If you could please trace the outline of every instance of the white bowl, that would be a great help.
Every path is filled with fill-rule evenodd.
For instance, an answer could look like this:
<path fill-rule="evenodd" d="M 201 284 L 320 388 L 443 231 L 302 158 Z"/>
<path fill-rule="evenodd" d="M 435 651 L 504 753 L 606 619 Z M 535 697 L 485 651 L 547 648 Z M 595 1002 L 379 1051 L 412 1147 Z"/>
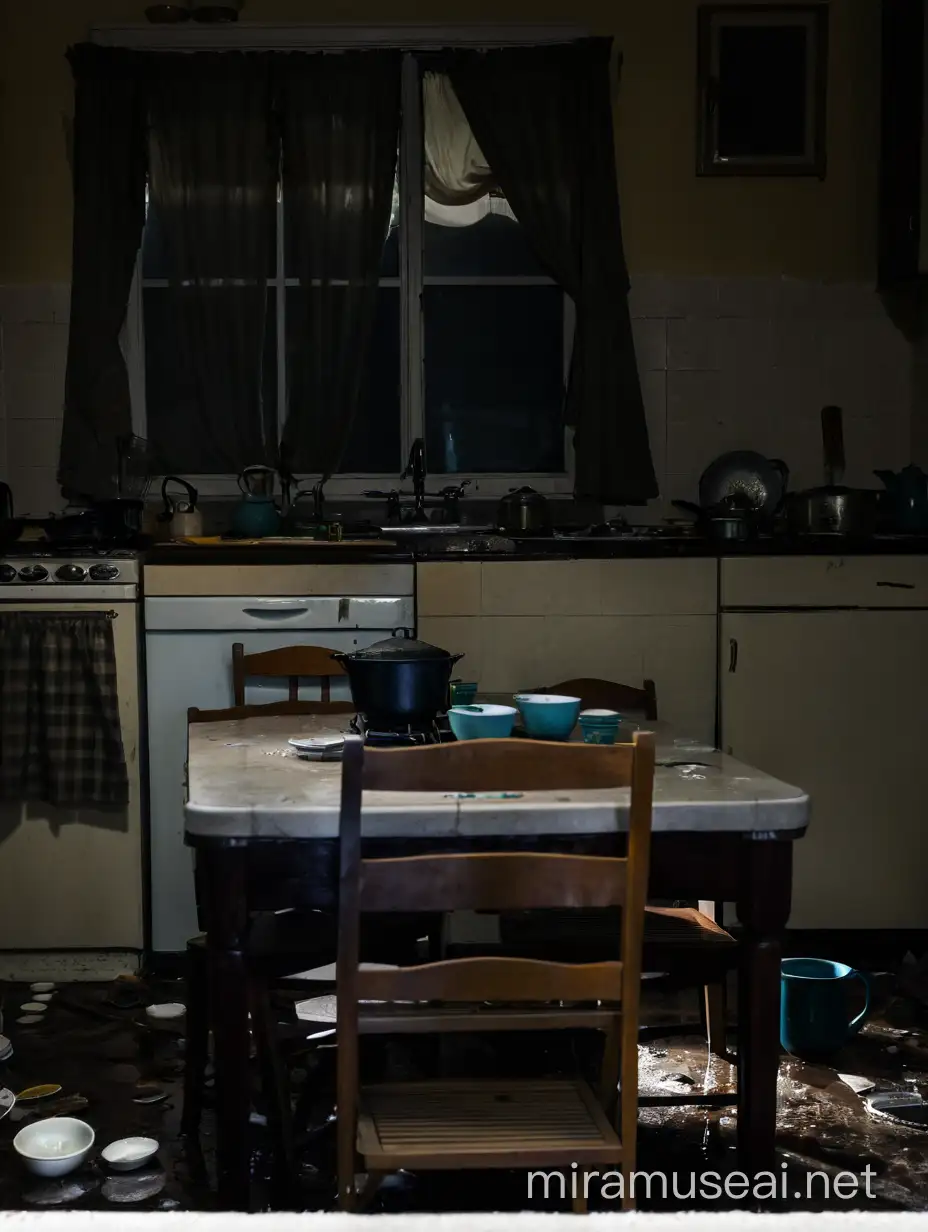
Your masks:
<path fill-rule="evenodd" d="M 158 1003 L 152 1004 L 146 1007 L 146 1012 L 149 1017 L 156 1020 L 172 1020 L 182 1018 L 186 1012 L 186 1007 L 181 1003 L 172 1003 Z"/>
<path fill-rule="evenodd" d="M 123 1172 L 131 1171 L 140 1167 L 153 1158 L 159 1148 L 158 1140 L 146 1137 L 127 1137 L 112 1142 L 102 1152 L 102 1158 L 112 1170 Z"/>
<path fill-rule="evenodd" d="M 25 1126 L 14 1138 L 13 1145 L 28 1170 L 37 1175 L 45 1177 L 59 1177 L 71 1172 L 83 1164 L 93 1148 L 95 1137 L 93 1129 L 85 1122 L 71 1117 L 53 1117 Z"/>

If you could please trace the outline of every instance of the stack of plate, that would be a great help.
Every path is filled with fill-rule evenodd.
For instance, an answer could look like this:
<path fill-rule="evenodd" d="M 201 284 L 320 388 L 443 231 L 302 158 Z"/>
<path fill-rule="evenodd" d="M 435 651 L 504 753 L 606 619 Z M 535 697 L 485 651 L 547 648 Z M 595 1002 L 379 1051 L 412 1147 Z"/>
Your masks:
<path fill-rule="evenodd" d="M 295 738 L 290 739 L 288 743 L 294 748 L 297 756 L 304 760 L 325 761 L 335 761 L 341 759 L 344 747 L 344 735 L 321 735 Z"/>

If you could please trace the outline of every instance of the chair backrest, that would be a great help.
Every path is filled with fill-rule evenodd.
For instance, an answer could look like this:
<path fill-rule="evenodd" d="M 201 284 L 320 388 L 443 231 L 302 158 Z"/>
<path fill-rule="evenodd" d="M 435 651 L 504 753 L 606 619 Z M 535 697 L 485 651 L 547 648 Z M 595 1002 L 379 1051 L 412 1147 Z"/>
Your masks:
<path fill-rule="evenodd" d="M 576 678 L 557 684 L 524 691 L 528 692 L 561 694 L 581 698 L 581 709 L 598 708 L 641 712 L 647 721 L 657 721 L 658 717 L 656 688 L 654 680 L 645 679 L 642 688 L 595 678 Z"/>
<path fill-rule="evenodd" d="M 330 701 L 330 678 L 345 676 L 344 669 L 333 659 L 329 649 L 312 645 L 297 645 L 246 655 L 243 643 L 233 643 L 232 650 L 233 695 L 236 707 L 245 705 L 246 679 L 251 676 L 287 678 L 289 687 L 288 696 L 290 702 L 298 701 L 300 678 L 320 678 L 321 700 L 326 703 Z"/>

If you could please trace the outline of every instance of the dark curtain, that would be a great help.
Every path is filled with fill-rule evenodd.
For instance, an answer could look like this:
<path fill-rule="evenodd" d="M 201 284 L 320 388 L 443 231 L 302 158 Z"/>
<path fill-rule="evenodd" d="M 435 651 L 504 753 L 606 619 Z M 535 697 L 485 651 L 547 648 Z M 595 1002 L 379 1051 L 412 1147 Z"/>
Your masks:
<path fill-rule="evenodd" d="M 613 129 L 609 39 L 591 39 L 557 46 L 456 52 L 451 59 L 451 78 L 474 135 L 538 257 L 576 304 L 576 330 L 566 408 L 567 422 L 575 426 L 576 494 L 615 504 L 642 503 L 657 494 L 635 357 L 627 299 L 628 277 L 623 251 Z"/>
<path fill-rule="evenodd" d="M 376 304 L 380 260 L 389 225 L 399 134 L 401 54 L 394 50 L 373 51 L 280 56 L 283 175 L 288 274 L 299 276 L 299 293 L 288 295 L 287 347 L 290 388 L 283 449 L 289 465 L 327 477 L 339 467 L 360 397 Z"/>
<path fill-rule="evenodd" d="M 275 461 L 277 405 L 263 405 L 262 373 L 268 293 L 266 277 L 275 264 L 274 231 L 279 154 L 271 107 L 271 56 L 225 52 L 158 55 L 152 74 L 150 120 L 150 209 L 157 215 L 170 272 L 176 357 L 182 373 L 178 386 L 189 391 L 190 404 L 172 407 L 173 432 L 180 434 L 184 445 L 173 452 L 191 472 L 237 471 L 250 464 Z"/>
<path fill-rule="evenodd" d="M 146 140 L 145 57 L 122 49 L 79 44 L 68 52 L 75 83 L 73 158 L 74 211 L 70 324 L 63 423 L 58 478 L 65 493 L 72 497 L 103 497 L 115 495 L 117 467 L 116 438 L 132 431 L 128 375 L 119 343 L 145 217 Z"/>

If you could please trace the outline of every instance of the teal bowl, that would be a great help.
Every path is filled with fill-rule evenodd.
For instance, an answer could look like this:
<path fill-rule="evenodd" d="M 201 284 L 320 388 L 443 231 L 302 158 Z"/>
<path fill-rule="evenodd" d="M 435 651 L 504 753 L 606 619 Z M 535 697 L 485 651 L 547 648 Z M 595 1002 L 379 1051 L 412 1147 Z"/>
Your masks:
<path fill-rule="evenodd" d="M 584 742 L 590 744 L 616 744 L 621 718 L 617 712 L 604 710 L 588 710 L 581 713 L 579 717 L 579 722 Z"/>
<path fill-rule="evenodd" d="M 453 733 L 457 740 L 466 740 L 488 738 L 505 738 L 511 735 L 517 711 L 513 707 L 480 703 L 472 705 L 451 707 L 448 712 L 449 722 Z"/>
<path fill-rule="evenodd" d="M 514 699 L 521 713 L 526 731 L 529 736 L 540 739 L 565 740 L 569 738 L 577 722 L 582 699 L 552 694 L 516 694 Z"/>

